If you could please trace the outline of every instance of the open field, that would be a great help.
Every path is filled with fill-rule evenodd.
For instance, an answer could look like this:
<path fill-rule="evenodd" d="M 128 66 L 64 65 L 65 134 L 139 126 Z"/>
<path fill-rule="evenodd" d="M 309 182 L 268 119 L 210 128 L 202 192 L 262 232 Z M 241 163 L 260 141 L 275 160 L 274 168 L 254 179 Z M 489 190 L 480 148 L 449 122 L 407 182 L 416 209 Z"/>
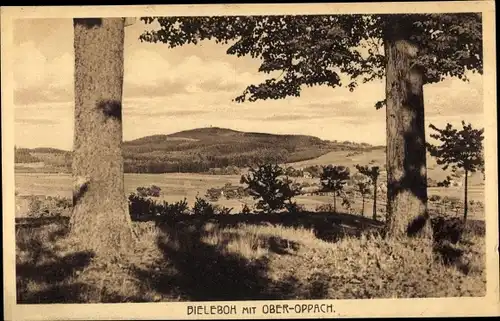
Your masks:
<path fill-rule="evenodd" d="M 135 192 L 137 187 L 156 185 L 161 188 L 161 194 L 159 199 L 169 202 L 175 202 L 181 200 L 185 197 L 190 205 L 194 203 L 196 196 L 204 197 L 207 189 L 223 187 L 227 183 L 234 185 L 239 185 L 240 175 L 214 175 L 171 173 L 166 174 L 125 174 L 125 188 L 127 194 Z M 72 197 L 72 179 L 70 174 L 48 174 L 16 173 L 15 178 L 16 190 L 19 196 L 38 195 Z M 294 199 L 308 210 L 313 210 L 319 205 L 332 203 L 332 197 L 320 195 L 300 195 Z M 452 197 L 463 199 L 463 189 L 458 187 L 440 188 L 428 188 L 428 194 Z M 239 200 L 222 198 L 214 203 L 231 208 L 236 212 L 240 210 L 244 204 L 250 205 L 254 203 L 253 199 L 247 198 Z M 469 200 L 484 202 L 484 186 L 472 185 L 469 189 Z M 365 215 L 371 215 L 372 201 L 369 196 L 365 201 Z M 317 179 L 296 178 L 295 181 L 299 182 L 318 183 Z M 383 213 L 385 203 L 378 202 L 379 212 Z M 360 210 L 361 199 L 356 199 L 355 208 Z M 477 213 L 470 213 L 472 215 L 483 216 Z"/>
<path fill-rule="evenodd" d="M 297 203 L 304 206 L 305 211 L 295 215 L 279 214 L 240 214 L 243 203 L 251 205 L 256 202 L 249 197 L 238 200 L 222 198 L 214 204 L 233 208 L 232 215 L 219 215 L 207 218 L 188 215 L 176 221 L 156 225 L 152 222 L 133 222 L 133 228 L 138 236 L 138 242 L 131 246 L 126 258 L 118 265 L 94 260 L 94 253 L 85 248 L 85 240 L 68 238 L 68 209 L 62 210 L 62 215 L 50 218 L 23 217 L 30 205 L 29 195 L 72 197 L 72 178 L 70 174 L 16 172 L 15 179 L 17 196 L 16 251 L 16 270 L 17 298 L 19 303 L 77 303 L 191 301 L 277 299 L 336 299 L 483 296 L 486 288 L 484 212 L 470 211 L 466 234 L 457 243 L 440 247 L 439 243 L 425 243 L 418 239 L 396 240 L 384 239 L 377 234 L 384 222 L 371 220 L 372 204 L 370 197 L 366 198 L 364 217 L 360 216 L 361 200 L 356 198 L 352 213 L 313 212 L 318 205 L 333 203 L 330 195 L 302 195 L 295 197 Z M 169 174 L 125 174 L 126 194 L 135 192 L 137 187 L 158 186 L 162 189 L 159 199 L 172 203 L 186 198 L 192 208 L 197 195 L 204 197 L 208 188 L 222 188 L 225 184 L 240 185 L 240 175 Z M 428 194 L 462 198 L 464 190 L 460 187 L 428 188 Z M 472 185 L 469 189 L 469 199 L 484 202 L 484 185 Z M 319 183 L 317 178 L 293 178 L 297 182 Z M 385 203 L 378 203 L 379 219 L 384 219 Z M 368 163 L 367 159 L 354 159 L 348 165 Z M 461 217 L 461 212 L 452 215 Z"/>
<path fill-rule="evenodd" d="M 386 161 L 385 148 L 377 148 L 369 151 L 333 151 L 313 159 L 287 164 L 296 168 L 304 168 L 308 166 L 334 164 L 349 167 L 351 171 L 355 171 L 355 164 L 364 165 L 372 164 L 372 166 L 380 166 L 382 170 Z M 441 170 L 442 165 L 438 165 L 435 158 L 427 154 L 427 175 L 434 180 L 441 181 L 445 179 L 447 175 L 451 173 Z M 482 173 L 475 173 L 469 177 L 469 186 L 478 186 L 483 184 Z"/>

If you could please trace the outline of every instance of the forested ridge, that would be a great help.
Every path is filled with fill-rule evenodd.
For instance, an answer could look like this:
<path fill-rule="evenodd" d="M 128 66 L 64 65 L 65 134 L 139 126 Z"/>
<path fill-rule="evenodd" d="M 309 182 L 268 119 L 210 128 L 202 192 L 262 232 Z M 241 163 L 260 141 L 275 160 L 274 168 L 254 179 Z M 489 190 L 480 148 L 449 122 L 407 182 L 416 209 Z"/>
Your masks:
<path fill-rule="evenodd" d="M 183 131 L 167 135 L 154 135 L 124 142 L 123 149 L 125 164 L 125 172 L 132 173 L 202 172 L 206 172 L 211 168 L 221 168 L 229 166 L 246 167 L 265 162 L 287 163 L 311 159 L 336 150 L 367 150 L 378 148 L 364 143 L 345 142 L 323 140 L 317 137 L 304 135 L 283 135 L 254 132 L 245 132 L 215 127 L 209 127 Z M 71 169 L 71 152 L 53 148 L 36 148 L 32 149 L 16 148 L 16 163 L 24 163 L 43 162 L 49 167 L 56 167 L 59 172 Z"/>

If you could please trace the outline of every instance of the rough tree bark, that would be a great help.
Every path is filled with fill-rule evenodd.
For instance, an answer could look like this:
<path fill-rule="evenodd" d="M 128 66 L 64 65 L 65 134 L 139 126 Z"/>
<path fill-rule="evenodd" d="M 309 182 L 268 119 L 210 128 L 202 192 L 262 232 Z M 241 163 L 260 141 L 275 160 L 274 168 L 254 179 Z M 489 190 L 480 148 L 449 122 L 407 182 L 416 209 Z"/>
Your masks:
<path fill-rule="evenodd" d="M 373 205 L 373 220 L 377 220 L 377 203 L 376 205 L 377 197 L 377 179 L 375 179 L 373 183 L 374 188 Z"/>
<path fill-rule="evenodd" d="M 97 256 L 105 258 L 115 258 L 126 251 L 134 241 L 124 188 L 124 180 L 122 146 L 122 94 L 124 67 L 123 63 L 124 45 L 124 18 L 93 18 L 91 19 L 74 19 L 75 84 L 75 106 L 74 149 L 72 167 L 74 181 L 73 194 L 74 209 L 71 220 L 71 233 L 81 244 L 94 251 Z"/>
<path fill-rule="evenodd" d="M 408 40 L 411 33 L 411 25 L 396 18 L 385 29 L 384 42 L 386 62 L 386 104 L 387 148 L 386 153 L 388 186 L 387 191 L 387 235 L 393 237 L 421 235 L 429 235 L 427 206 L 425 128 L 424 119 L 423 76 L 422 69 L 413 62 L 418 53 L 418 48 Z"/>
<path fill-rule="evenodd" d="M 464 224 L 465 224 L 467 220 L 468 208 L 468 172 L 469 171 L 465 170 L 465 174 L 464 191 Z"/>

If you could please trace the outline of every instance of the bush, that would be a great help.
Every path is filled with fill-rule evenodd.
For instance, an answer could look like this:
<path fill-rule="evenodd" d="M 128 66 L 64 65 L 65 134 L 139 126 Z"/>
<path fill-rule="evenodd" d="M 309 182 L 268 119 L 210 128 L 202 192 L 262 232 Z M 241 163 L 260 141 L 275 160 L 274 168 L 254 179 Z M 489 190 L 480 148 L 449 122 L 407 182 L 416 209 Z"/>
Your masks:
<path fill-rule="evenodd" d="M 159 216 L 175 217 L 183 215 L 187 215 L 190 214 L 189 211 L 188 203 L 186 198 L 185 197 L 182 201 L 178 201 L 172 204 L 167 203 L 169 202 L 164 201 L 161 205 L 157 205 L 157 210 L 156 215 Z"/>
<path fill-rule="evenodd" d="M 316 206 L 315 211 L 318 212 L 333 212 L 334 210 L 333 205 L 328 203 L 329 204 L 321 204 Z"/>
<path fill-rule="evenodd" d="M 297 214 L 301 212 L 305 211 L 305 207 L 302 205 L 295 202 L 291 202 L 287 204 L 286 203 L 285 207 L 287 211 L 291 214 Z"/>
<path fill-rule="evenodd" d="M 214 208 L 214 214 L 221 215 L 229 215 L 233 209 L 234 208 L 230 208 L 223 206 L 216 205 L 212 207 Z"/>
<path fill-rule="evenodd" d="M 241 177 L 241 183 L 247 184 L 246 190 L 254 199 L 258 199 L 257 208 L 268 213 L 285 208 L 285 203 L 291 203 L 291 199 L 299 193 L 299 191 L 293 183 L 286 177 L 284 177 L 285 171 L 282 167 L 276 164 L 266 164 L 258 166 L 257 168 L 251 168 L 248 175 Z"/>
<path fill-rule="evenodd" d="M 437 202 L 441 201 L 441 197 L 438 195 L 432 195 L 429 197 L 429 201 L 433 202 Z"/>
<path fill-rule="evenodd" d="M 138 194 L 133 193 L 128 196 L 129 209 L 129 213 L 133 221 L 141 219 L 145 217 L 150 217 L 154 216 L 158 208 L 156 202 L 151 199 Z"/>
<path fill-rule="evenodd" d="M 243 214 L 251 214 L 252 212 L 250 208 L 249 208 L 247 204 L 244 204 L 242 209 L 241 212 Z"/>
<path fill-rule="evenodd" d="M 27 216 L 32 218 L 39 217 L 45 217 L 58 216 L 62 214 L 73 206 L 72 201 L 68 198 L 61 197 L 57 196 L 45 196 L 47 197 L 31 196 L 29 202 Z"/>
<path fill-rule="evenodd" d="M 457 218 L 447 218 L 442 216 L 438 216 L 431 219 L 431 226 L 432 226 L 434 242 L 439 243 L 446 242 L 457 243 L 460 239 L 464 230 L 464 225 L 462 220 Z"/>
<path fill-rule="evenodd" d="M 215 215 L 215 209 L 213 205 L 208 202 L 204 199 L 197 196 L 196 199 L 193 209 L 193 215 L 211 216 Z"/>
<path fill-rule="evenodd" d="M 215 188 L 211 188 L 207 190 L 205 196 L 206 197 L 211 201 L 215 202 L 218 201 L 221 195 L 221 189 Z"/>
<path fill-rule="evenodd" d="M 155 185 L 150 186 L 152 187 L 138 187 L 137 190 L 137 194 L 142 197 L 159 197 L 160 195 L 161 188 Z"/>
<path fill-rule="evenodd" d="M 151 219 L 154 217 L 158 217 L 163 218 L 189 214 L 187 199 L 171 204 L 165 201 L 159 203 L 150 197 L 158 197 L 160 194 L 160 188 L 154 185 L 150 187 L 137 187 L 137 193 L 131 193 L 128 198 L 129 208 L 129 214 L 132 220 L 138 220 Z"/>

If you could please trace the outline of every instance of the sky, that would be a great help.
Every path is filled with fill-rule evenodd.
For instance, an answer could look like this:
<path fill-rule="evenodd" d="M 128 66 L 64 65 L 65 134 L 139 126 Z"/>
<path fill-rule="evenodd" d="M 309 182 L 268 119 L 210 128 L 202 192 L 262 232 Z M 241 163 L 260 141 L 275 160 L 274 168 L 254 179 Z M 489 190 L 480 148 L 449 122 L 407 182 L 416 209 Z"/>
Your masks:
<path fill-rule="evenodd" d="M 155 134 L 167 134 L 189 129 L 213 126 L 238 130 L 285 134 L 305 134 L 331 140 L 363 142 L 376 145 L 385 145 L 385 109 L 375 110 L 374 103 L 384 98 L 385 86 L 382 80 L 361 85 L 352 93 L 347 89 L 322 86 L 304 89 L 299 97 L 243 103 L 231 102 L 250 84 L 258 84 L 269 76 L 257 72 L 261 61 L 247 57 L 226 55 L 227 46 L 206 41 L 196 45 L 188 45 L 172 49 L 164 44 L 141 43 L 138 38 L 143 31 L 154 27 L 137 20 L 134 24 L 125 28 L 125 67 L 123 105 L 123 139 L 128 140 Z M 14 32 L 15 63 L 14 74 L 15 143 L 18 147 L 52 147 L 71 150 L 73 142 L 73 113 L 74 103 L 73 80 L 74 61 L 73 44 L 73 27 L 71 19 L 24 19 L 15 21 Z M 478 127 L 483 127 L 482 76 L 473 73 L 468 84 L 453 77 L 439 83 L 424 86 L 426 129 L 431 122 L 441 128 L 448 122 L 458 125 L 462 119 Z"/>

